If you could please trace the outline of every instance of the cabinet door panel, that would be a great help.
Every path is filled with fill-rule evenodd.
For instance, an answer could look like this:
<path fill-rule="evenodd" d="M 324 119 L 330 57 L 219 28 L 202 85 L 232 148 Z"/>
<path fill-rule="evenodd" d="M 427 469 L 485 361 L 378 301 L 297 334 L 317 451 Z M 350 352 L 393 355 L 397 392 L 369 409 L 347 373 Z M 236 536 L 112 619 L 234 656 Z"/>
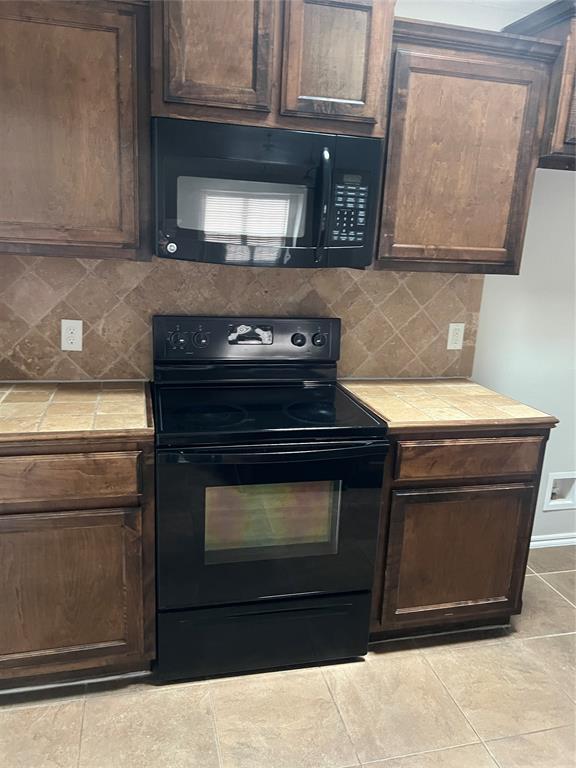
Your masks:
<path fill-rule="evenodd" d="M 386 180 L 379 256 L 380 264 L 411 269 L 439 267 L 453 271 L 518 272 L 543 115 L 542 104 L 543 74 L 539 68 L 528 65 L 482 60 L 448 51 L 423 52 L 401 48 L 396 53 Z"/>
<path fill-rule="evenodd" d="M 394 4 L 392 0 L 305 0 L 292 0 L 286 4 L 286 41 L 284 46 L 282 113 L 352 120 L 373 123 L 380 121 L 381 104 L 385 103 L 390 41 Z"/>
<path fill-rule="evenodd" d="M 272 41 L 276 3 L 272 0 L 171 0 L 162 5 L 163 59 L 164 80 L 163 91 L 165 101 L 269 111 L 271 106 L 272 64 Z"/>
<path fill-rule="evenodd" d="M 516 610 L 519 603 L 533 515 L 534 486 L 519 484 L 510 486 L 491 486 L 451 489 L 393 492 L 385 583 L 382 626 L 387 628 L 439 624 L 476 619 L 484 616 L 509 614 Z"/>
<path fill-rule="evenodd" d="M 141 546 L 141 510 L 119 510 L 0 516 L 0 670 L 7 668 L 58 664 L 64 661 L 73 663 L 83 659 L 141 653 L 143 648 Z"/>
<path fill-rule="evenodd" d="M 136 62 L 136 24 L 134 15 L 87 4 L 7 2 L 0 5 L 0 156 L 3 181 L 0 191 L 0 250 L 22 252 L 50 252 L 50 247 L 72 245 L 86 249 L 70 255 L 87 255 L 88 246 L 110 247 L 119 255 L 118 249 L 139 246 L 138 195 L 138 135 L 135 80 Z M 105 255 L 98 247 L 98 257 Z"/>

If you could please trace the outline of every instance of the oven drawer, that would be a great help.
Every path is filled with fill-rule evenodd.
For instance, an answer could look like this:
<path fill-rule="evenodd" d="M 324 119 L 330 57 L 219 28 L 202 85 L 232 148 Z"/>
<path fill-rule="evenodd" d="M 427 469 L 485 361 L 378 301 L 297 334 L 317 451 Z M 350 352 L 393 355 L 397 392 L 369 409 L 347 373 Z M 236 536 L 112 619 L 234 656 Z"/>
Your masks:
<path fill-rule="evenodd" d="M 100 507 L 137 504 L 140 492 L 139 451 L 70 454 L 14 456 L 0 458 L 0 485 L 1 491 L 0 512 L 33 510 L 38 508 L 54 510 L 59 509 Z"/>
<path fill-rule="evenodd" d="M 158 658 L 156 672 L 157 679 L 165 681 L 190 678 L 357 657 L 367 653 L 370 600 L 370 592 L 334 596 L 279 600 L 233 606 L 160 613 L 158 617 Z"/>
<path fill-rule="evenodd" d="M 394 479 L 406 481 L 454 480 L 476 478 L 503 478 L 528 477 L 537 473 L 544 442 L 544 437 L 529 437 L 483 438 L 467 439 L 430 440 L 399 440 Z"/>

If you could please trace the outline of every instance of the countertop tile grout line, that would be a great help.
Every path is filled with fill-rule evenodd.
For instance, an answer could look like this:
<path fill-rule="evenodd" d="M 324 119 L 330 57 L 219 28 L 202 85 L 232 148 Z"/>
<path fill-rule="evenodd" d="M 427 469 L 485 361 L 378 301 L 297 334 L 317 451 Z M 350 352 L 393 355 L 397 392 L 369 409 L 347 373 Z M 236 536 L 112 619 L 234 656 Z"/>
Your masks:
<path fill-rule="evenodd" d="M 576 604 L 571 601 L 560 592 L 551 584 L 544 578 L 544 574 L 533 574 L 539 577 L 541 581 L 543 581 L 546 585 L 560 596 L 564 600 L 570 605 L 574 608 L 576 608 Z M 564 573 L 572 573 L 572 571 L 567 571 Z M 557 573 L 563 573 L 562 571 Z M 576 620 L 575 625 L 576 627 Z"/>
<path fill-rule="evenodd" d="M 426 662 L 433 673 L 447 693 L 470 727 L 476 735 L 479 741 L 484 747 L 497 768 L 503 768 L 493 755 L 486 745 L 486 741 L 482 738 L 455 698 L 446 684 L 430 662 L 428 658 L 424 656 Z"/>
<path fill-rule="evenodd" d="M 47 401 L 44 409 L 41 415 L 38 420 L 35 432 L 41 432 L 41 427 L 45 420 L 47 415 L 49 406 L 51 405 L 58 389 L 57 384 L 54 388 L 52 393 Z"/>
<path fill-rule="evenodd" d="M 357 765 L 361 767 L 363 764 L 358 753 L 355 743 L 350 733 L 345 720 L 336 700 L 334 693 L 330 685 L 328 677 L 325 673 L 325 668 L 320 666 L 320 672 L 325 685 L 328 690 L 329 694 L 344 728 L 344 730 L 354 750 L 357 760 Z M 370 663 L 366 661 L 365 663 Z"/>

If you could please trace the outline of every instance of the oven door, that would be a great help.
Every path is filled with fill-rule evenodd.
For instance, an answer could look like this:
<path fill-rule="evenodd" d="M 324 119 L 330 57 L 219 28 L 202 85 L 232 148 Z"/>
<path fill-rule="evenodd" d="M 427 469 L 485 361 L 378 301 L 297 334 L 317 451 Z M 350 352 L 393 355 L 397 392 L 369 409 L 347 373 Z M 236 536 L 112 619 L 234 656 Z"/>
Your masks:
<path fill-rule="evenodd" d="M 231 603 L 279 597 L 370 590 L 372 582 L 384 460 L 388 445 L 384 440 L 357 441 L 208 448 L 186 451 L 159 451 L 157 458 L 157 537 L 158 598 L 160 610 Z"/>

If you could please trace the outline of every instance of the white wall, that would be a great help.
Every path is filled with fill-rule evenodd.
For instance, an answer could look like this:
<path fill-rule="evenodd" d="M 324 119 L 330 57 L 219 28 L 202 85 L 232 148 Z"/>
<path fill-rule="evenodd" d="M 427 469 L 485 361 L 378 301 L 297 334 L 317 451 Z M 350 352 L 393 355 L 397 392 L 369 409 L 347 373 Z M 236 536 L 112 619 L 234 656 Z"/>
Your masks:
<path fill-rule="evenodd" d="M 576 534 L 576 510 L 542 511 L 548 472 L 576 472 L 576 370 L 576 225 L 576 173 L 541 169 L 537 173 L 530 211 L 520 276 L 489 276 L 485 279 L 473 376 L 475 380 L 559 418 L 561 424 L 553 430 L 548 444 L 534 530 L 534 536 Z"/>
<path fill-rule="evenodd" d="M 551 2 L 551 0 L 397 0 L 395 14 L 402 17 L 421 19 L 443 23 L 497 30 Z"/>

